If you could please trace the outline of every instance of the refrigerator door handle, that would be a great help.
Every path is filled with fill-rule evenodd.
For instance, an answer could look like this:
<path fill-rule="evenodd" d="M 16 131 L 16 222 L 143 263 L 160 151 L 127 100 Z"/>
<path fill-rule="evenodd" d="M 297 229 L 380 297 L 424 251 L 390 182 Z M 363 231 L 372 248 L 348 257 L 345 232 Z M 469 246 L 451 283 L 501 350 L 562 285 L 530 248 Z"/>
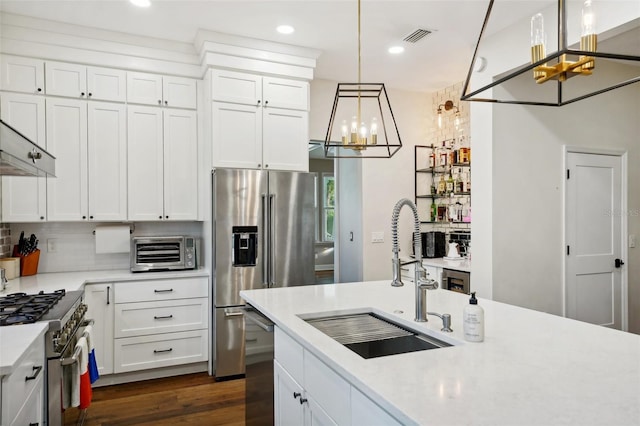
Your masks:
<path fill-rule="evenodd" d="M 275 194 L 269 194 L 269 222 L 270 226 L 269 239 L 269 257 L 270 261 L 269 276 L 269 287 L 275 287 L 275 278 L 276 274 L 275 267 L 275 247 L 276 225 L 275 223 L 276 221 L 272 214 L 273 210 L 273 206 L 275 199 Z"/>
<path fill-rule="evenodd" d="M 262 234 L 263 244 L 262 242 L 263 249 L 261 254 L 262 272 L 262 283 L 263 287 L 268 287 L 269 281 L 268 260 L 270 255 L 269 250 L 267 224 L 269 220 L 268 215 L 266 199 L 266 194 L 261 194 L 262 222 Z"/>

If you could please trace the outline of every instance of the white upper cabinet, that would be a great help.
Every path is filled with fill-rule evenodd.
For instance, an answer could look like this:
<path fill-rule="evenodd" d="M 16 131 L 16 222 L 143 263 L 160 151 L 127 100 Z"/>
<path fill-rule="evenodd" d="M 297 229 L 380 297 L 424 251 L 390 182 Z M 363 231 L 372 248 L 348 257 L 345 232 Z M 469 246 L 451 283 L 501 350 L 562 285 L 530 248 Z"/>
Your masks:
<path fill-rule="evenodd" d="M 250 105 L 259 105 L 262 101 L 262 76 L 231 71 L 223 70 L 212 70 L 212 100 L 216 101 L 241 104 Z"/>
<path fill-rule="evenodd" d="M 113 103 L 88 103 L 88 147 L 87 151 L 88 163 L 88 214 L 90 220 L 105 221 L 127 220 L 127 143 L 126 134 L 127 130 L 126 121 L 127 117 L 125 104 Z"/>
<path fill-rule="evenodd" d="M 46 219 L 46 177 L 39 177 L 2 176 L 2 221 L 7 223 L 18 222 L 38 222 Z M 45 101 L 44 97 L 14 93 L 0 93 L 0 118 L 20 132 L 25 136 L 40 146 L 46 149 L 45 106 Z"/>
<path fill-rule="evenodd" d="M 223 70 L 211 70 L 212 101 L 212 146 L 213 166 L 218 167 L 259 168 L 274 170 L 308 171 L 308 148 L 309 132 L 308 128 L 309 90 L 309 82 L 269 77 Z"/>
<path fill-rule="evenodd" d="M 46 95 L 52 95 L 76 98 L 122 102 L 126 101 L 126 72 L 121 70 L 97 67 L 88 67 L 81 65 L 48 61 L 45 64 Z"/>
<path fill-rule="evenodd" d="M 179 77 L 164 76 L 153 74 L 133 72 L 127 73 L 127 102 L 132 103 L 182 108 L 196 109 L 197 105 L 197 96 L 196 81 L 192 79 Z"/>
<path fill-rule="evenodd" d="M 22 92 L 32 94 L 44 94 L 45 85 L 44 70 L 44 61 L 30 58 L 3 55 L 0 61 L 0 90 Z"/>
<path fill-rule="evenodd" d="M 47 150 L 56 157 L 56 177 L 47 177 L 47 216 L 49 221 L 77 221 L 86 220 L 88 215 L 87 168 L 87 107 L 85 101 L 69 99 L 58 99 L 48 98 L 46 102 L 47 130 Z"/>
<path fill-rule="evenodd" d="M 177 110 L 138 106 L 128 106 L 128 220 L 146 221 L 169 220 L 197 220 L 198 177 L 197 148 L 197 128 L 196 113 L 192 111 Z"/>

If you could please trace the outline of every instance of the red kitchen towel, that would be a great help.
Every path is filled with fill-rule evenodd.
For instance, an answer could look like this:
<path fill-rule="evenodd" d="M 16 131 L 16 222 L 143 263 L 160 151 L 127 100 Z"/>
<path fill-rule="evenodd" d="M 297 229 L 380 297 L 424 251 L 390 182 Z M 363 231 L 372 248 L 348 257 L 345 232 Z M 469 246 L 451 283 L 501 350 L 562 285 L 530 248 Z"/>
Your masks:
<path fill-rule="evenodd" d="M 77 342 L 76 347 L 80 346 L 81 348 L 80 355 L 78 359 L 80 370 L 80 400 L 79 409 L 87 409 L 91 403 L 92 396 L 92 392 L 89 374 L 89 354 L 87 341 L 85 337 L 81 337 Z"/>

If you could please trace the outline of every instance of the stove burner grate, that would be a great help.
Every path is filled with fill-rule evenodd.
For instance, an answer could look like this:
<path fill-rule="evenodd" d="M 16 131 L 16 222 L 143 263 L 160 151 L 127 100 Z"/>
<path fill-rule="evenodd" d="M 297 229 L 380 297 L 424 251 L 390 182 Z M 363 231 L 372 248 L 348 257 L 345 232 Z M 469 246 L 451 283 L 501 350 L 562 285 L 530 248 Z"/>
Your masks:
<path fill-rule="evenodd" d="M 38 294 L 30 295 L 23 293 L 16 293 L 0 298 L 0 326 L 34 323 L 44 316 L 65 294 L 65 289 L 57 290 L 51 293 L 45 293 L 41 290 Z"/>

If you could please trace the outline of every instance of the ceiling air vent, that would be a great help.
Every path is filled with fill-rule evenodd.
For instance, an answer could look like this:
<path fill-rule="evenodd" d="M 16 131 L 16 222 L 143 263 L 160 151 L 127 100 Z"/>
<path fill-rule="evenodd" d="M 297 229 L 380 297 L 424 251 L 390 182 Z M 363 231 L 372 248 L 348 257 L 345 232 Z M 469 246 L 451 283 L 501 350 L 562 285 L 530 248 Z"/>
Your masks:
<path fill-rule="evenodd" d="M 415 43 L 417 42 L 428 35 L 432 33 L 432 30 L 418 29 L 413 32 L 404 38 L 403 41 L 411 43 Z"/>

